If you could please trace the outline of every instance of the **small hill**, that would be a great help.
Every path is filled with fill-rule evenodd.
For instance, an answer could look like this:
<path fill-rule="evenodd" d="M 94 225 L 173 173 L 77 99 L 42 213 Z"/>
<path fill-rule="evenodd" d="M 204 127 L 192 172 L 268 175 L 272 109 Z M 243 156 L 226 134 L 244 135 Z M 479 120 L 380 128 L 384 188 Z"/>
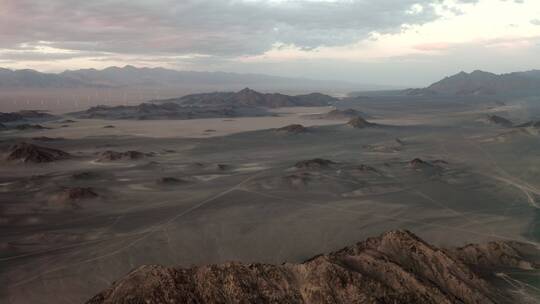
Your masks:
<path fill-rule="evenodd" d="M 113 151 L 107 150 L 109 151 L 102 152 L 99 157 L 98 161 L 109 161 L 130 160 L 137 160 L 152 156 L 152 154 L 150 153 L 145 153 L 137 151 L 129 151 L 121 152 Z"/>
<path fill-rule="evenodd" d="M 276 132 L 284 133 L 288 133 L 295 134 L 304 133 L 308 131 L 308 129 L 302 125 L 300 124 L 292 124 L 290 125 L 289 125 L 279 128 L 276 129 Z"/>
<path fill-rule="evenodd" d="M 364 119 L 360 117 L 356 117 L 352 119 L 346 124 L 354 128 L 359 129 L 368 128 L 377 126 L 377 124 L 371 123 Z"/>
<path fill-rule="evenodd" d="M 59 150 L 35 145 L 22 142 L 11 147 L 10 148 L 7 158 L 8 161 L 20 161 L 26 163 L 44 163 L 56 161 L 66 159 L 70 157 L 69 153 Z"/>
<path fill-rule="evenodd" d="M 335 162 L 330 160 L 320 158 L 317 158 L 313 159 L 300 161 L 295 164 L 295 167 L 299 169 L 316 169 L 327 168 L 334 164 L 335 164 Z"/>
<path fill-rule="evenodd" d="M 309 118 L 315 119 L 338 120 L 349 120 L 358 117 L 363 117 L 365 118 L 370 116 L 360 111 L 353 109 L 348 109 L 342 110 L 338 109 L 334 109 L 326 113 L 320 114 L 318 114 L 308 115 Z"/>
<path fill-rule="evenodd" d="M 14 129 L 23 131 L 26 130 L 40 130 L 49 129 L 38 124 L 21 124 L 15 126 Z"/>
<path fill-rule="evenodd" d="M 63 201 L 78 201 L 82 200 L 95 198 L 99 196 L 98 195 L 93 188 L 87 187 L 66 187 L 61 190 L 58 194 L 58 198 Z"/>
<path fill-rule="evenodd" d="M 505 127 L 511 127 L 513 126 L 513 122 L 503 117 L 496 115 L 488 115 L 487 119 L 489 123 L 490 123 L 498 125 Z"/>

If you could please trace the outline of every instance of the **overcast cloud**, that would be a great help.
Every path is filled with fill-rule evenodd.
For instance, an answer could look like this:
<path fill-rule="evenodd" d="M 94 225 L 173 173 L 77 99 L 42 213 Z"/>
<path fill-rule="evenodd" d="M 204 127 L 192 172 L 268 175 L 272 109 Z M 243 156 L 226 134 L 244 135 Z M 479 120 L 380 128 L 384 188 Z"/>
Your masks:
<path fill-rule="evenodd" d="M 226 68 L 242 71 L 242 67 L 262 66 L 246 63 L 244 58 L 257 58 L 265 61 L 269 52 L 282 54 L 284 49 L 294 48 L 299 54 L 337 49 L 377 41 L 378 37 L 391 35 L 395 36 L 456 16 L 467 14 L 467 9 L 479 5 L 480 0 L 260 0 L 160 0 L 154 1 L 132 0 L 0 0 L 0 65 L 19 67 L 41 67 L 53 69 L 88 67 L 93 62 L 144 65 L 164 65 L 170 67 L 196 69 L 200 70 Z M 399 44 L 389 45 L 381 53 L 390 53 L 389 57 L 404 56 L 387 48 L 404 48 Z M 515 6 L 526 5 L 522 1 L 484 0 Z M 529 18 L 524 22 L 532 26 L 535 21 Z M 319 58 L 338 61 L 340 57 L 336 52 L 336 58 Z M 441 46 L 440 42 L 427 40 L 426 45 L 432 42 Z M 336 74 L 329 78 L 339 78 Z"/>
<path fill-rule="evenodd" d="M 236 55 L 257 54 L 269 49 L 276 42 L 288 43 L 306 48 L 347 44 L 367 37 L 370 32 L 398 32 L 404 24 L 421 24 L 438 18 L 431 4 L 439 0 L 424 0 L 330 1 L 250 1 L 228 0 L 164 0 L 152 1 L 128 0 L 58 1 L 4 0 L 0 16 L 0 48 L 16 48 L 26 44 L 34 45 L 41 41 L 51 42 L 50 46 L 63 49 L 128 53 L 194 53 L 214 55 Z"/>

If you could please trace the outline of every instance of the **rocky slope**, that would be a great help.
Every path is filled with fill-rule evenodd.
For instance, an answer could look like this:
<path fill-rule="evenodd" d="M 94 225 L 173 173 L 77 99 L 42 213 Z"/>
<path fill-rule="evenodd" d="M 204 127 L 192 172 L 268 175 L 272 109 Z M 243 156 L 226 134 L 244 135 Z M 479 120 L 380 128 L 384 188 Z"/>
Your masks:
<path fill-rule="evenodd" d="M 452 76 L 443 79 L 423 89 L 417 89 L 407 90 L 406 93 L 410 95 L 488 95 L 504 94 L 535 95 L 540 93 L 540 71 L 517 72 L 506 74 L 496 74 L 477 70 L 470 73 L 462 72 Z"/>
<path fill-rule="evenodd" d="M 26 163 L 43 163 L 66 159 L 70 157 L 69 153 L 59 150 L 41 146 L 26 143 L 22 142 L 22 143 L 17 144 L 10 147 L 7 158 L 5 158 L 9 161 L 18 161 Z"/>
<path fill-rule="evenodd" d="M 469 246 L 450 251 L 442 250 L 428 244 L 409 232 L 400 230 L 386 233 L 326 255 L 319 255 L 300 264 L 284 264 L 280 265 L 232 263 L 184 268 L 156 266 L 142 266 L 88 301 L 87 304 L 126 303 L 336 303 L 519 303 L 518 296 L 493 287 L 486 279 L 472 269 L 477 262 L 473 257 L 480 251 L 497 252 L 498 248 L 478 246 L 476 251 Z M 494 253 L 489 260 L 496 264 L 504 261 Z M 507 243 L 508 248 L 515 248 L 516 243 Z"/>

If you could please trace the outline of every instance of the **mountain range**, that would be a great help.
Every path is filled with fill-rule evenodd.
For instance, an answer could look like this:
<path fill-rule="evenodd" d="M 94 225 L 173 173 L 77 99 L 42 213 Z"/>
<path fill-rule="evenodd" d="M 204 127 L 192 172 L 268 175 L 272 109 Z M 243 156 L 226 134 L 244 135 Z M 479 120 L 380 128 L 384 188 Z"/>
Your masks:
<path fill-rule="evenodd" d="M 458 95 L 462 96 L 473 95 L 519 95 L 523 96 L 530 95 L 540 95 L 540 70 L 534 70 L 523 72 L 516 72 L 505 74 L 497 74 L 476 70 L 470 73 L 463 72 L 447 77 L 422 89 L 411 89 L 404 91 L 408 95 Z"/>
<path fill-rule="evenodd" d="M 221 92 L 193 94 L 178 98 L 152 101 L 133 106 L 97 106 L 81 112 L 71 113 L 73 117 L 82 118 L 123 119 L 182 119 L 228 117 L 265 116 L 275 115 L 265 110 L 269 108 L 304 106 L 327 106 L 339 101 L 336 98 L 318 93 L 292 96 L 276 93 L 262 93 L 246 88 L 237 92 Z"/>
<path fill-rule="evenodd" d="M 278 86 L 291 87 L 292 84 L 302 87 L 306 86 L 311 88 L 320 87 L 354 88 L 357 84 L 340 81 L 328 81 L 299 78 L 282 77 L 259 74 L 249 74 L 218 72 L 181 71 L 162 68 L 140 68 L 128 65 L 123 67 L 109 67 L 101 70 L 91 69 L 67 70 L 58 74 L 52 73 L 45 73 L 30 69 L 14 70 L 0 68 L 0 88 L 93 88 L 120 88 L 141 86 L 146 87 L 172 87 L 180 85 L 215 86 L 223 87 L 241 85 L 242 87 L 249 86 L 256 86 L 264 84 L 271 84 Z"/>

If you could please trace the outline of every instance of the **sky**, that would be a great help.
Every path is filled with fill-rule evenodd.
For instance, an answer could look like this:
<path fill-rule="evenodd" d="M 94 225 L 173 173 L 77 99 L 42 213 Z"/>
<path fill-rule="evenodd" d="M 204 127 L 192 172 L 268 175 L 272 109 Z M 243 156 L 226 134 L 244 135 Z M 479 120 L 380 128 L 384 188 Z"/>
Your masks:
<path fill-rule="evenodd" d="M 359 83 L 404 86 L 422 86 L 460 71 L 484 70 L 499 73 L 535 69 L 540 69 L 540 0 L 147 0 L 0 0 L 0 67 L 15 69 L 29 68 L 47 72 L 58 72 L 69 69 L 132 65 L 140 67 L 161 67 L 183 70 L 259 73 L 292 77 L 349 81 Z"/>

